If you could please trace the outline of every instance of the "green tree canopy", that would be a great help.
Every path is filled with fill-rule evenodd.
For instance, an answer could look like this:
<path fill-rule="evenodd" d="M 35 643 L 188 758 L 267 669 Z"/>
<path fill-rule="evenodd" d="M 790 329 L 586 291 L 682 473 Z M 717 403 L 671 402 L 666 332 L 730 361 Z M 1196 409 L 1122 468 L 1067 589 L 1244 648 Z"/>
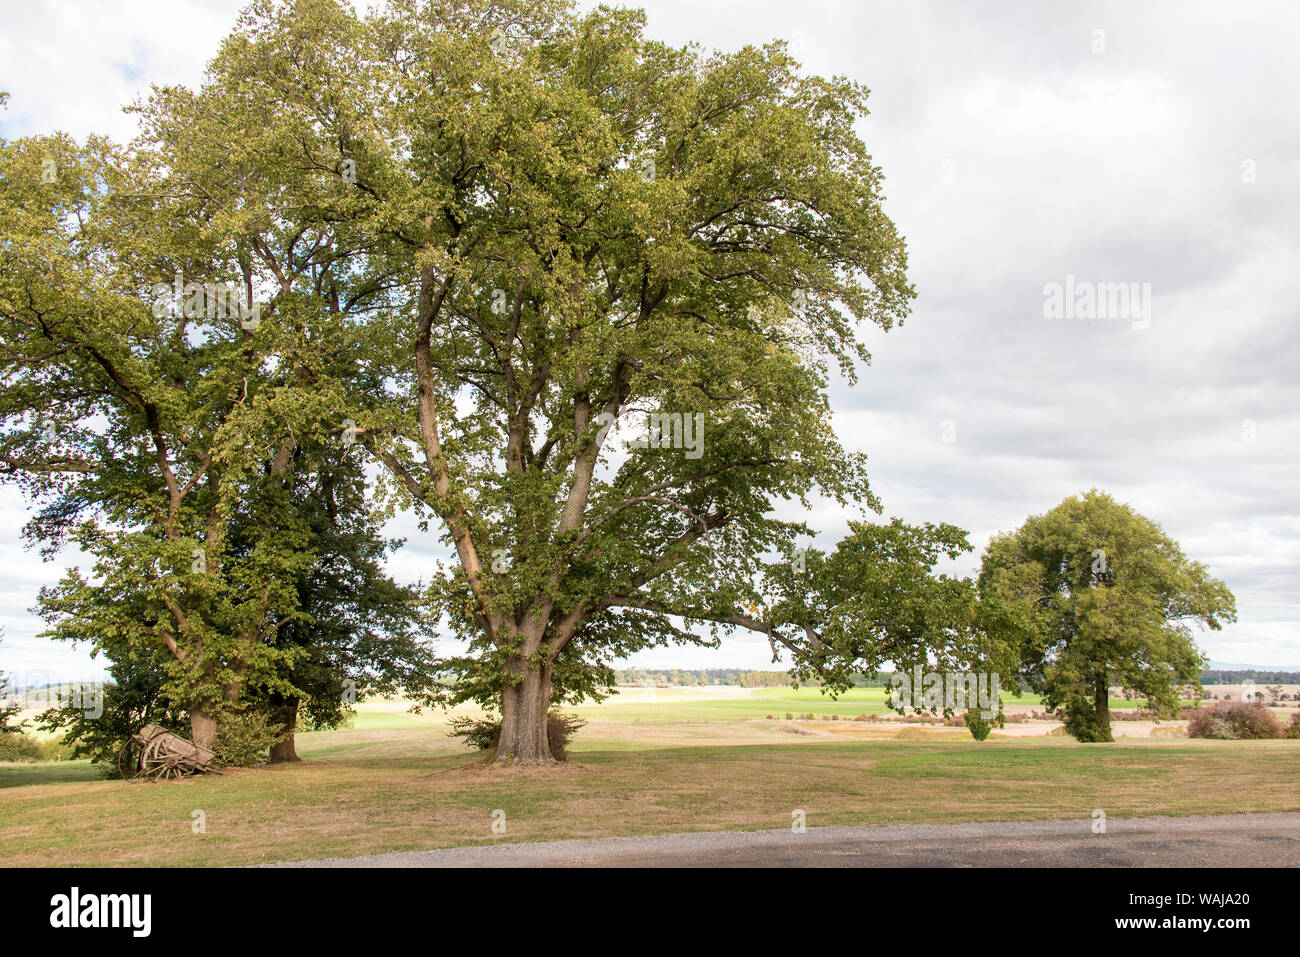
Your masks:
<path fill-rule="evenodd" d="M 25 533 L 49 552 L 70 541 L 93 558 L 89 574 L 76 568 L 39 600 L 53 637 L 86 643 L 112 658 L 148 661 L 165 673 L 167 699 L 188 712 L 193 739 L 210 746 L 221 710 L 244 707 L 249 689 L 295 699 L 294 666 L 312 647 L 341 647 L 334 637 L 314 646 L 301 631 L 316 620 L 303 603 L 305 582 L 318 578 L 323 539 L 332 535 L 336 567 L 339 546 L 369 569 L 362 581 L 378 591 L 348 595 L 356 610 L 374 599 L 416 613 L 412 596 L 398 596 L 374 569 L 378 524 L 357 516 L 368 508 L 360 448 L 348 450 L 337 414 L 347 390 L 362 391 L 342 327 L 351 311 L 367 309 L 368 277 L 350 275 L 342 297 L 333 252 L 343 240 L 329 232 L 292 232 L 266 212 L 261 156 L 240 155 L 199 116 L 227 115 L 238 106 L 175 90 L 159 90 L 141 112 L 145 134 L 128 150 L 94 137 L 81 147 L 62 135 L 0 143 L 0 477 L 18 483 L 39 506 Z M 403 633 L 393 667 L 421 655 Z"/>
<path fill-rule="evenodd" d="M 327 619 L 341 588 L 317 588 L 318 561 L 352 525 L 318 527 L 301 497 L 352 451 L 367 455 L 383 515 L 409 506 L 455 557 L 431 571 L 430 615 L 469 639 L 468 653 L 443 663 L 460 698 L 500 708 L 499 761 L 549 762 L 545 717 L 552 701 L 602 693 L 620 656 L 666 642 L 711 643 L 728 629 L 751 628 L 792 653 L 797 672 L 838 689 L 881 663 L 1001 661 L 971 584 L 935 572 L 939 562 L 968 548 L 960 529 L 861 523 L 830 554 L 800 551 L 810 526 L 778 517 L 778 509 L 830 502 L 879 512 L 861 454 L 847 451 L 832 430 L 828 383 L 870 360 L 859 331 L 902 322 L 913 298 L 903 241 L 884 210 L 883 176 L 858 134 L 868 95 L 860 84 L 805 73 L 780 42 L 718 54 L 647 39 L 642 12 L 603 8 L 582 14 L 561 0 L 397 0 L 363 17 L 338 0 L 258 1 L 243 13 L 198 90 L 159 88 L 139 109 L 143 135 L 128 149 L 55 137 L 4 144 L 0 298 L 4 370 L 0 466 L 47 501 L 31 527 L 46 542 L 68 535 L 97 558 L 93 577 L 72 576 L 44 599 L 57 636 L 122 643 L 160 655 L 190 716 L 237 703 L 255 687 L 286 700 L 303 691 L 305 648 L 337 645 L 342 626 L 300 631 Z M 234 282 L 259 318 L 186 314 L 189 284 Z M 159 287 L 180 272 L 187 292 L 160 308 Z"/>
<path fill-rule="evenodd" d="M 329 226 L 366 237 L 353 261 L 358 271 L 395 276 L 390 310 L 367 324 L 374 376 L 385 388 L 353 402 L 361 439 L 402 501 L 437 519 L 457 558 L 436 593 L 449 622 L 471 638 L 471 653 L 450 663 L 465 694 L 502 708 L 501 761 L 546 762 L 545 713 L 553 696 L 590 694 L 609 678 L 608 661 L 653 643 L 702 640 L 672 621 L 699 611 L 735 623 L 745 603 L 757 604 L 764 557 L 790 551 L 802 525 L 773 518 L 774 501 L 821 493 L 839 502 L 874 504 L 860 456 L 847 453 L 832 432 L 826 390 L 831 364 L 849 376 L 867 355 L 854 330 L 863 321 L 888 328 L 905 316 L 911 297 L 902 242 L 882 208 L 882 178 L 854 129 L 867 97 L 860 85 L 802 74 L 780 43 L 712 56 L 647 40 L 641 12 L 604 9 L 577 15 L 566 4 L 399 2 L 363 21 L 329 2 L 254 8 L 213 65 L 212 94 L 278 104 L 255 128 L 233 127 L 273 154 L 277 211 L 308 231 Z M 664 439 L 626 448 L 623 422 L 643 415 L 671 415 Z"/>
<path fill-rule="evenodd" d="M 1023 676 L 1049 707 L 1064 710 L 1067 730 L 1081 741 L 1111 741 L 1108 699 L 1111 686 L 1146 698 L 1151 709 L 1166 715 L 1176 712 L 1181 687 L 1198 684 L 1204 660 L 1193 642 L 1193 624 L 1216 630 L 1236 619 L 1235 600 L 1225 584 L 1211 576 L 1202 564 L 1189 560 L 1157 524 L 1104 493 L 1095 490 L 1066 500 L 1044 515 L 1031 517 L 1019 530 L 994 537 L 984 555 L 979 580 L 981 595 L 1011 610 L 1004 633 L 1020 635 Z"/>

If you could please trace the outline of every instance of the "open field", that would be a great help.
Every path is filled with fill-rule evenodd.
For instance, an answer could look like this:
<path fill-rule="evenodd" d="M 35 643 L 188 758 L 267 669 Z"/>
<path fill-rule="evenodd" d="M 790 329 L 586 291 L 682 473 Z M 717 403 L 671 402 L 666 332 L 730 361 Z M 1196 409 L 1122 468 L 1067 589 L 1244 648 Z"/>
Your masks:
<path fill-rule="evenodd" d="M 570 764 L 538 772 L 487 769 L 456 740 L 446 737 L 443 714 L 409 715 L 397 701 L 361 705 L 353 728 L 299 735 L 303 764 L 242 770 L 162 785 L 102 780 L 86 761 L 0 766 L 0 862 L 9 865 L 224 865 L 349 856 L 501 842 L 789 827 L 795 809 L 804 810 L 809 826 L 1087 818 L 1099 807 L 1110 817 L 1300 811 L 1300 741 L 1209 741 L 1132 737 L 1110 745 L 1079 745 L 1068 738 L 1044 736 L 1047 722 L 1008 726 L 1008 732 L 978 744 L 964 730 L 851 721 L 767 721 L 763 715 L 789 712 L 855 714 L 883 705 L 878 689 L 862 689 L 841 702 L 819 701 L 816 691 L 712 689 L 626 689 L 611 702 L 575 709 L 590 722 L 576 737 Z M 492 834 L 493 811 L 505 811 L 506 834 Z M 206 833 L 192 833 L 192 811 L 205 812 Z"/>

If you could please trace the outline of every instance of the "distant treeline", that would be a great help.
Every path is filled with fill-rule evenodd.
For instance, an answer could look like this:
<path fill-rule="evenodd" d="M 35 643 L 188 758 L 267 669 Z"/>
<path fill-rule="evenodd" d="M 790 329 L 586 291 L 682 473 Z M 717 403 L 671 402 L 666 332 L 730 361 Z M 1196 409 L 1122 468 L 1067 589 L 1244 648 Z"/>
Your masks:
<path fill-rule="evenodd" d="M 793 680 L 788 672 L 735 669 L 654 669 L 630 668 L 617 672 L 617 682 L 622 685 L 640 685 L 647 684 L 681 686 L 709 686 L 728 685 L 744 687 L 771 687 L 790 686 Z M 882 687 L 885 682 L 882 678 L 871 679 L 859 674 L 853 681 L 855 687 Z M 817 682 L 805 682 L 804 686 L 817 687 Z"/>
<path fill-rule="evenodd" d="M 1212 670 L 1201 673 L 1201 684 L 1241 684 L 1247 681 L 1252 681 L 1257 684 L 1300 684 L 1300 671 L 1219 670 Z"/>
<path fill-rule="evenodd" d="M 744 687 L 772 687 L 789 686 L 793 683 L 789 672 L 736 669 L 652 669 L 631 668 L 616 672 L 618 683 L 623 685 L 700 686 L 730 685 Z M 1250 680 L 1258 685 L 1275 684 L 1300 684 L 1300 672 L 1285 671 L 1231 670 L 1210 670 L 1202 673 L 1200 681 L 1204 685 L 1241 684 Z M 887 676 L 871 678 L 858 674 L 853 681 L 854 687 L 883 687 Z M 818 687 L 817 682 L 805 682 L 805 686 Z"/>

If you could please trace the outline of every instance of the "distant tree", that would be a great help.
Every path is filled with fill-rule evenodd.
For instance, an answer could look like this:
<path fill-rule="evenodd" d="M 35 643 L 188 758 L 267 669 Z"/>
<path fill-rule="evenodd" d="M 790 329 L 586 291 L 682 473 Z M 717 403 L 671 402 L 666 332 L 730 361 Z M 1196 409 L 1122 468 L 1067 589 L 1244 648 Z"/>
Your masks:
<path fill-rule="evenodd" d="M 1152 712 L 1172 717 L 1179 705 L 1178 688 L 1196 681 L 1205 661 L 1194 645 L 1191 624 L 1216 630 L 1236 618 L 1234 598 L 1225 584 L 1209 575 L 1204 566 L 1185 557 L 1175 542 L 1155 523 L 1095 489 L 1080 497 L 1068 499 L 1044 515 L 1032 517 L 1016 532 L 995 536 L 985 553 L 978 582 L 983 597 L 996 598 L 1013 611 L 1021 637 L 1021 675 L 1050 708 L 1064 709 L 1066 730 L 1080 741 L 1112 741 L 1108 700 L 1111 686 L 1145 697 Z"/>
<path fill-rule="evenodd" d="M 20 710 L 6 674 L 0 670 L 0 734 L 9 733 L 18 729 L 8 724 Z M 3 640 L 3 627 L 0 627 L 0 640 Z"/>

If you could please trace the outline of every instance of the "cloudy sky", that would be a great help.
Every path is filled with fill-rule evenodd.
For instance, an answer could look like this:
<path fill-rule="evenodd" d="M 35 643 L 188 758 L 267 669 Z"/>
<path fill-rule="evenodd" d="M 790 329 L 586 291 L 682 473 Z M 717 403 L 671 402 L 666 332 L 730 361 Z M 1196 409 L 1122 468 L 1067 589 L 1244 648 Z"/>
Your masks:
<path fill-rule="evenodd" d="M 1300 506 L 1296 499 L 1300 438 L 1300 349 L 1294 332 L 1300 311 L 1300 96 L 1293 52 L 1300 47 L 1300 10 L 1290 3 L 938 3 L 841 0 L 645 0 L 652 36 L 724 49 L 787 38 L 811 71 L 848 75 L 870 87 L 873 112 L 861 132 L 887 177 L 888 211 L 906 236 L 919 301 L 903 329 L 867 335 L 875 358 L 854 389 L 835 389 L 836 428 L 850 446 L 867 450 L 887 515 L 961 525 L 980 549 L 990 536 L 1093 486 L 1106 490 L 1156 521 L 1234 590 L 1241 622 L 1200 642 L 1216 662 L 1300 667 Z M 119 109 L 154 83 L 195 83 L 241 4 L 222 0 L 64 2 L 11 6 L 0 34 L 0 87 L 13 95 L 0 132 L 6 138 L 58 130 L 129 137 L 134 127 Z M 99 670 L 86 654 L 36 637 L 40 624 L 26 609 L 75 554 L 46 566 L 18 540 L 25 504 L 12 490 L 0 490 L 0 668 L 25 676 L 89 677 Z M 634 663 L 649 667 L 771 667 L 766 642 L 738 637 L 719 650 L 671 649 L 638 655 Z M 1047 307 L 1053 283 L 1082 295 L 1118 283 L 1134 293 L 1131 310 Z M 425 576 L 436 550 L 415 540 L 393 566 L 402 578 Z M 854 515 L 827 507 L 810 519 L 829 547 Z M 979 551 L 956 567 L 973 573 Z"/>

